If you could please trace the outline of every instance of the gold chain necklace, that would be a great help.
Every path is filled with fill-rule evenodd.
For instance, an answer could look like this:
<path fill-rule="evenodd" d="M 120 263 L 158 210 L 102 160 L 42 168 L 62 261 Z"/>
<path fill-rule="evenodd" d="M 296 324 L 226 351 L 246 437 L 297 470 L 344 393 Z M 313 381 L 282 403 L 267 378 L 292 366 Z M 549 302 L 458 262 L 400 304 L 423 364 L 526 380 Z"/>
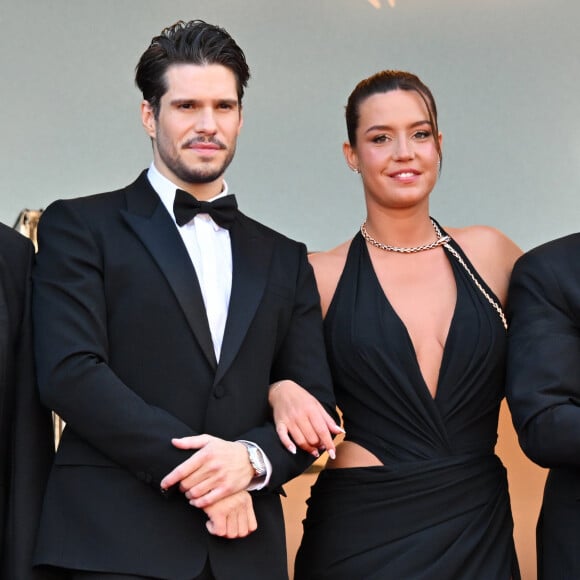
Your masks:
<path fill-rule="evenodd" d="M 483 287 L 466 263 L 456 250 L 448 243 L 451 239 L 449 235 L 443 236 L 441 231 L 435 222 L 431 218 L 431 222 L 436 233 L 437 238 L 433 243 L 412 247 L 398 247 L 380 243 L 369 235 L 366 229 L 366 220 L 361 226 L 360 230 L 364 239 L 372 245 L 382 250 L 401 253 L 415 253 L 435 248 L 442 245 L 451 253 L 465 270 L 477 288 L 488 302 L 498 314 L 506 332 L 508 327 L 506 317 L 501 307 L 489 294 Z"/>
<path fill-rule="evenodd" d="M 431 218 L 431 223 L 435 231 L 437 239 L 431 243 L 412 247 L 401 247 L 384 244 L 374 239 L 368 232 L 366 228 L 366 221 L 361 225 L 360 230 L 363 237 L 370 244 L 382 250 L 386 251 L 409 254 L 410 253 L 415 253 L 436 248 L 450 241 L 450 236 L 443 236 L 442 233 L 435 222 Z"/>

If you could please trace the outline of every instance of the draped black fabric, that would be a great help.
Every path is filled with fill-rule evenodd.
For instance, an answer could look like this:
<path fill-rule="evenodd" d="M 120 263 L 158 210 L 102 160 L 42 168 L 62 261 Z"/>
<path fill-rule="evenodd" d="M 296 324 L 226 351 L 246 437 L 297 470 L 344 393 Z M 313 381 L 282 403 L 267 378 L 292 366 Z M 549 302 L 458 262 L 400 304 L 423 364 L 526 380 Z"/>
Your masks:
<path fill-rule="evenodd" d="M 498 315 L 455 258 L 447 252 L 457 284 L 457 300 L 443 355 L 436 395 L 433 399 L 424 381 L 409 334 L 388 301 L 375 274 L 363 237 L 359 233 L 353 240 L 343 272 L 325 321 L 327 348 L 334 377 L 337 400 L 344 417 L 346 437 L 373 452 L 385 465 L 377 467 L 324 470 L 314 485 L 304 526 L 304 536 L 296 561 L 296 580 L 329 578 L 334 580 L 353 579 L 506 580 L 519 578 L 512 534 L 513 529 L 505 469 L 494 454 L 500 401 L 504 393 L 505 330 Z M 474 274 L 478 275 L 454 241 L 450 243 L 461 255 Z M 479 279 L 490 296 L 493 292 Z"/>

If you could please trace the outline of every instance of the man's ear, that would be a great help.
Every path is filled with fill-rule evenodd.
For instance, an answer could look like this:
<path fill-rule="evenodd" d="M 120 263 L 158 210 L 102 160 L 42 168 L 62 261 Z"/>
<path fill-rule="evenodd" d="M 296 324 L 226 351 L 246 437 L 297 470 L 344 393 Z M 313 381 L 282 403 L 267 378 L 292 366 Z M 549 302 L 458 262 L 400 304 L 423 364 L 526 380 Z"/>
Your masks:
<path fill-rule="evenodd" d="M 143 126 L 146 132 L 151 138 L 155 138 L 156 134 L 156 120 L 155 113 L 152 107 L 148 100 L 143 100 L 141 104 L 141 117 Z"/>

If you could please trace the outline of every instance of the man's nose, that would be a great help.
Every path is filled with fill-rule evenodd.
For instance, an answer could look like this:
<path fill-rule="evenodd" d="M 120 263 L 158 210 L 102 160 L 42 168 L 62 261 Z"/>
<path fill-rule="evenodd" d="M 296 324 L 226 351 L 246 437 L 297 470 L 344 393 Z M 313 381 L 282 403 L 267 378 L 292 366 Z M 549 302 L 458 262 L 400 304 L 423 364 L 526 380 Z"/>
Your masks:
<path fill-rule="evenodd" d="M 213 109 L 202 109 L 197 117 L 196 122 L 196 126 L 195 128 L 198 133 L 209 134 L 215 134 L 217 131 L 217 126 Z"/>

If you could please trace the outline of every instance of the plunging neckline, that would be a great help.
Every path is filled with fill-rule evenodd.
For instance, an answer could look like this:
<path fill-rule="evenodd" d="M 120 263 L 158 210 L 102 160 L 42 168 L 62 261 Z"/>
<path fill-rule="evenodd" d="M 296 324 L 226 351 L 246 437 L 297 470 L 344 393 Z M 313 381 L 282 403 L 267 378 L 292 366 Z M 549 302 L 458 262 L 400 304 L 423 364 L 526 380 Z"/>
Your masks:
<path fill-rule="evenodd" d="M 460 293 L 458 287 L 457 275 L 454 262 L 450 258 L 448 251 L 443 248 L 447 260 L 451 268 L 455 285 L 455 301 L 444 342 L 442 352 L 436 384 L 436 389 L 434 394 L 432 394 L 426 381 L 421 367 L 419 363 L 416 349 L 408 329 L 405 323 L 392 304 L 378 277 L 366 243 L 363 238 L 363 244 L 365 257 L 368 261 L 372 275 L 373 283 L 377 286 L 381 296 L 390 311 L 399 325 L 407 341 L 410 351 L 412 360 L 418 375 L 420 377 L 424 391 L 430 400 L 434 402 L 438 401 L 442 383 L 442 376 L 447 357 L 448 346 L 456 325 L 456 320 L 459 307 L 459 299 Z"/>

